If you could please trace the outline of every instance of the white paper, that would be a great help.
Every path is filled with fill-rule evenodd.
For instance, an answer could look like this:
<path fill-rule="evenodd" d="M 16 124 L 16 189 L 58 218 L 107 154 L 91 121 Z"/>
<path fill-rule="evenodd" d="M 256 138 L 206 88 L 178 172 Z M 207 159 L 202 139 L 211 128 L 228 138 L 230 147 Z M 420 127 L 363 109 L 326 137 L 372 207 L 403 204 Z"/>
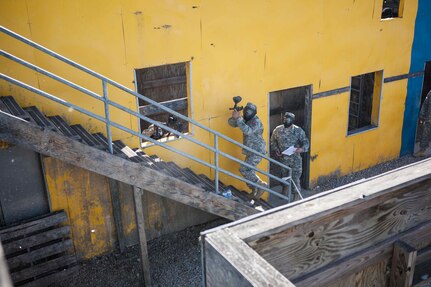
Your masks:
<path fill-rule="evenodd" d="M 293 145 L 291 146 L 282 152 L 283 155 L 285 155 L 289 156 L 295 153 L 296 149 L 296 146 L 295 148 Z"/>

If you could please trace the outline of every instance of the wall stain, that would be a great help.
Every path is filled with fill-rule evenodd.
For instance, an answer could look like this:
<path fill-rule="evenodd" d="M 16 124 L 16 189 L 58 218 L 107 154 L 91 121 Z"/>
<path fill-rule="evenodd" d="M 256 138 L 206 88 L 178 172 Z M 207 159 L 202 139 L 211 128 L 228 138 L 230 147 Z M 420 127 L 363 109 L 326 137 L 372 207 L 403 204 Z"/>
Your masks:
<path fill-rule="evenodd" d="M 202 23 L 202 19 L 200 19 L 200 35 L 201 49 L 202 51 L 203 43 L 203 39 L 202 30 L 203 32 Z"/>
<path fill-rule="evenodd" d="M 172 26 L 173 25 L 165 24 L 161 26 L 157 26 L 153 28 L 156 29 L 162 29 L 162 28 L 167 30 L 168 28 L 169 30 Z"/>
<path fill-rule="evenodd" d="M 337 178 L 341 177 L 341 172 L 340 168 L 337 168 L 336 170 L 328 175 L 322 176 L 320 176 L 309 185 L 314 186 L 318 186 L 333 179 L 337 179 Z"/>
<path fill-rule="evenodd" d="M 127 52 L 125 34 L 124 21 L 123 16 L 123 12 L 122 9 L 120 14 L 121 18 L 122 32 L 123 39 L 124 51 L 124 55 L 125 63 L 123 64 L 127 65 Z"/>

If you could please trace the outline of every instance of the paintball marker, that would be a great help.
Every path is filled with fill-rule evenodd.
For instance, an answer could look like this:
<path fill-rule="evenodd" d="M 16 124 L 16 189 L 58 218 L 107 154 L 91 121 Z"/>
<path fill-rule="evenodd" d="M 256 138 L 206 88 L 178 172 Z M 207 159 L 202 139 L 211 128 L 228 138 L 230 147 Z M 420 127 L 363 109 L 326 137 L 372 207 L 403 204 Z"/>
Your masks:
<path fill-rule="evenodd" d="M 243 108 L 243 106 L 238 106 L 238 105 L 242 100 L 243 99 L 239 96 L 235 96 L 234 98 L 233 96 L 234 105 L 231 109 L 230 107 L 229 110 L 241 111 Z"/>

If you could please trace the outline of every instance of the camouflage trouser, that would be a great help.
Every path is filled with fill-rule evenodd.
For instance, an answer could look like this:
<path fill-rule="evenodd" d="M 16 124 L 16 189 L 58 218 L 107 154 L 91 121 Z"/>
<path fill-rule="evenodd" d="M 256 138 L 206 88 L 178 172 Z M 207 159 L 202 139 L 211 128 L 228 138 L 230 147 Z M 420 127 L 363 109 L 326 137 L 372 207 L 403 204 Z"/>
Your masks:
<path fill-rule="evenodd" d="M 300 178 L 301 178 L 302 170 L 302 159 L 300 155 L 298 154 L 299 155 L 288 156 L 284 156 L 278 160 L 282 163 L 287 166 L 289 166 L 292 170 L 292 180 L 298 189 L 300 193 L 301 191 Z M 283 168 L 281 173 L 283 178 L 284 177 L 290 176 L 288 170 Z M 295 193 L 295 189 L 292 184 L 291 192 L 292 191 L 294 195 Z"/>
<path fill-rule="evenodd" d="M 420 138 L 420 147 L 421 149 L 425 149 L 428 148 L 429 144 L 429 143 L 431 140 L 431 123 L 427 122 L 424 122 L 421 127 Z"/>
<path fill-rule="evenodd" d="M 256 175 L 256 171 L 244 165 L 241 165 L 239 170 L 243 177 L 248 180 L 257 183 L 261 179 Z M 253 154 L 246 156 L 245 161 L 248 164 L 254 167 L 255 167 L 259 164 L 262 159 L 260 156 Z M 247 184 L 247 185 L 250 189 L 254 189 L 252 185 Z"/>

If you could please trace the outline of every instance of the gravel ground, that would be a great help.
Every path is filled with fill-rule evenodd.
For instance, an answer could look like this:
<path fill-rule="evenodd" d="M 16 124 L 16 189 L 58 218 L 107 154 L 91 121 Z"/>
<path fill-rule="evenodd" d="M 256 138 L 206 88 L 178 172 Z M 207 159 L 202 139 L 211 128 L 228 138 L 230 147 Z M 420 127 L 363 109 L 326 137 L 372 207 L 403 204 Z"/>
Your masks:
<path fill-rule="evenodd" d="M 151 275 L 154 286 L 201 286 L 201 255 L 199 241 L 200 232 L 228 222 L 222 218 L 208 223 L 191 227 L 182 231 L 157 238 L 148 242 L 149 259 L 151 264 Z M 135 246 L 128 249 L 125 254 L 115 253 L 95 258 L 81 264 L 80 270 L 73 276 L 50 287 L 90 286 L 95 287 L 103 287 L 114 286 L 118 287 L 129 286 L 140 286 L 139 280 L 143 276 L 140 269 L 139 248 Z M 398 159 L 383 163 L 368 169 L 341 177 L 332 177 L 312 190 L 308 192 L 309 195 L 335 188 L 364 178 L 368 178 L 423 159 L 410 156 L 405 156 Z"/>

